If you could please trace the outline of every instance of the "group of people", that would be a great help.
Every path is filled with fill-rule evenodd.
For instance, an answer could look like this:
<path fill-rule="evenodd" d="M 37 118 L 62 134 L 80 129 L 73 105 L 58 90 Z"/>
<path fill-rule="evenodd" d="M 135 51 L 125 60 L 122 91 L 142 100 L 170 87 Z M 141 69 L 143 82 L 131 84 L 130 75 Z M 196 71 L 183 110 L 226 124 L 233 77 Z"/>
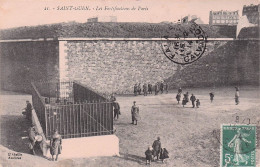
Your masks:
<path fill-rule="evenodd" d="M 163 80 L 160 84 L 160 82 L 158 82 L 154 85 L 154 89 L 153 89 L 153 85 L 150 83 L 146 84 L 146 82 L 143 86 L 143 90 L 141 87 L 141 86 L 140 82 L 139 84 L 135 84 L 134 87 L 134 94 L 135 96 L 140 95 L 141 95 L 142 89 L 143 91 L 143 95 L 146 96 L 148 95 L 146 94 L 152 94 L 153 91 L 154 90 L 156 96 L 161 90 L 161 94 L 165 91 L 167 94 L 168 92 L 168 83 L 164 83 Z"/>
<path fill-rule="evenodd" d="M 26 118 L 29 122 L 31 125 L 28 130 L 29 146 L 28 145 L 31 154 L 36 156 L 35 149 L 41 145 L 43 141 L 43 136 L 37 132 L 35 123 L 33 123 L 32 118 L 32 109 L 33 109 L 31 104 L 27 99 L 26 103 L 26 107 L 22 113 L 22 114 L 26 116 Z M 58 155 L 61 154 L 62 144 L 62 139 L 60 133 L 59 135 L 57 128 L 54 132 L 50 141 L 50 144 L 47 144 L 50 149 L 50 154 L 52 155 L 52 159 L 54 162 L 54 156 L 56 156 L 55 158 L 56 162 L 58 159 Z"/>
<path fill-rule="evenodd" d="M 200 101 L 198 98 L 197 100 L 195 96 L 193 93 L 189 99 L 189 93 L 190 92 L 185 92 L 187 93 L 183 94 L 184 96 L 182 102 L 183 108 L 189 101 L 190 100 L 192 103 L 192 107 L 195 108 L 195 103 L 196 101 L 196 106 L 198 109 L 200 105 Z M 182 91 L 181 86 L 178 90 L 178 92 L 176 96 L 177 102 L 178 100 L 178 104 L 179 104 L 181 97 Z"/>
<path fill-rule="evenodd" d="M 193 93 L 189 99 L 189 93 L 190 92 L 185 92 L 187 93 L 183 94 L 184 96 L 182 102 L 183 108 L 189 101 L 190 100 L 192 103 L 193 109 L 195 106 L 195 100 L 196 102 L 196 107 L 199 108 L 200 104 L 200 102 L 198 98 L 197 100 L 195 96 Z M 239 88 L 237 87 L 235 87 L 236 92 L 235 93 L 235 102 L 237 106 L 239 103 Z M 181 86 L 178 90 L 176 97 L 176 98 L 178 102 L 178 104 L 179 104 L 181 97 L 182 91 Z M 209 94 L 211 103 L 213 102 L 214 98 L 215 94 L 214 96 L 214 92 L 210 92 Z"/>
<path fill-rule="evenodd" d="M 52 161 L 54 161 L 54 156 L 56 156 L 55 159 L 56 162 L 58 159 L 59 154 L 61 154 L 62 146 L 62 138 L 60 134 L 59 134 L 57 129 L 56 129 L 53 134 L 49 145 L 47 145 L 50 149 L 50 153 L 52 157 Z M 43 137 L 36 131 L 36 127 L 35 124 L 32 124 L 30 128 L 28 129 L 29 145 L 30 153 L 33 155 L 35 155 L 35 148 L 41 144 L 43 142 L 46 142 L 44 141 L 43 141 Z"/>
<path fill-rule="evenodd" d="M 146 165 L 151 164 L 152 160 L 153 162 L 155 157 L 157 158 L 157 160 L 161 159 L 163 163 L 165 159 L 169 158 L 169 153 L 167 149 L 166 148 L 162 148 L 161 146 L 160 137 L 157 137 L 157 140 L 154 141 L 152 146 L 149 146 L 147 150 L 145 151 L 146 161 Z"/>

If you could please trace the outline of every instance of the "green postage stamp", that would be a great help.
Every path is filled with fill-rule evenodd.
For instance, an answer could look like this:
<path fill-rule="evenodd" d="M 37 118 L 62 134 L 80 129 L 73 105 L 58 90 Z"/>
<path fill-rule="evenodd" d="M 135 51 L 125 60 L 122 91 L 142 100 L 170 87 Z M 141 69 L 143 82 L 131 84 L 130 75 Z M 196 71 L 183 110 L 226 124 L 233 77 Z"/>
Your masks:
<path fill-rule="evenodd" d="M 223 167 L 255 167 L 256 165 L 256 126 L 254 125 L 222 125 L 221 128 L 221 143 L 220 148 L 221 146 L 220 153 L 220 166 Z"/>

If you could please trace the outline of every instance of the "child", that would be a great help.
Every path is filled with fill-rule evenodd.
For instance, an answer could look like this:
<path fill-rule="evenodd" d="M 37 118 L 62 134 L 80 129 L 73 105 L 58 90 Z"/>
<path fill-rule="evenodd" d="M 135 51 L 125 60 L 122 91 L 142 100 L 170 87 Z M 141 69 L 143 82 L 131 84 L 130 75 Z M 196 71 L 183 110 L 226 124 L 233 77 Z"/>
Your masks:
<path fill-rule="evenodd" d="M 162 161 L 163 164 L 164 160 L 164 159 L 169 158 L 169 153 L 166 149 L 166 148 L 161 149 L 163 148 L 161 148 L 160 154 L 160 158 Z"/>
<path fill-rule="evenodd" d="M 185 96 L 182 101 L 182 104 L 184 108 L 184 104 L 185 106 L 187 102 Z"/>
<path fill-rule="evenodd" d="M 146 157 L 146 165 L 149 164 L 150 165 L 153 158 L 153 153 L 152 148 L 153 147 L 149 146 L 145 153 Z"/>
<path fill-rule="evenodd" d="M 198 98 L 196 101 L 196 107 L 199 108 L 200 104 L 200 102 Z"/>
<path fill-rule="evenodd" d="M 176 98 L 178 102 L 178 105 L 181 97 L 181 96 L 182 95 L 178 94 L 177 93 Z"/>

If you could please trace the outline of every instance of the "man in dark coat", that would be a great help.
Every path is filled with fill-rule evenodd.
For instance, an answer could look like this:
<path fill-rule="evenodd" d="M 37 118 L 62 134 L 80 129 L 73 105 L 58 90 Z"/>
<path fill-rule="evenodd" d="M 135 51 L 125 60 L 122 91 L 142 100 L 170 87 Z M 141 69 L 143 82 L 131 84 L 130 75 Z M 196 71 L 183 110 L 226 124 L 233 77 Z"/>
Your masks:
<path fill-rule="evenodd" d="M 162 95 L 164 89 L 164 85 L 162 81 L 160 84 L 160 89 Z"/>
<path fill-rule="evenodd" d="M 134 95 L 137 96 L 138 88 L 136 83 L 134 86 Z"/>
<path fill-rule="evenodd" d="M 135 125 L 137 125 L 137 121 L 138 121 L 140 117 L 139 114 L 139 108 L 136 104 L 136 100 L 135 102 L 134 100 L 133 105 L 131 109 L 132 120 L 132 124 L 134 124 L 134 121 L 136 121 Z"/>
<path fill-rule="evenodd" d="M 148 93 L 151 94 L 152 94 L 152 84 L 149 83 L 148 86 Z"/>
<path fill-rule="evenodd" d="M 190 99 L 192 103 L 193 109 L 195 106 L 196 97 L 192 94 L 192 97 L 191 95 Z"/>
<path fill-rule="evenodd" d="M 182 95 L 178 94 L 177 93 L 176 98 L 178 102 L 178 105 L 181 98 L 181 96 Z"/>
<path fill-rule="evenodd" d="M 120 106 L 118 102 L 114 101 L 113 103 L 114 113 L 114 121 L 116 117 L 118 119 L 119 118 L 120 110 Z"/>
<path fill-rule="evenodd" d="M 215 93 L 211 92 L 209 93 L 210 97 L 211 103 L 213 102 L 214 94 Z"/>
<path fill-rule="evenodd" d="M 159 159 L 159 155 L 161 148 L 161 146 L 160 137 L 157 137 L 157 140 L 154 141 L 152 146 L 154 151 L 154 158 L 156 155 L 158 161 Z"/>
<path fill-rule="evenodd" d="M 26 113 L 26 117 L 30 122 L 32 118 L 32 105 L 31 104 L 27 99 L 26 104 L 26 108 L 25 109 Z"/>

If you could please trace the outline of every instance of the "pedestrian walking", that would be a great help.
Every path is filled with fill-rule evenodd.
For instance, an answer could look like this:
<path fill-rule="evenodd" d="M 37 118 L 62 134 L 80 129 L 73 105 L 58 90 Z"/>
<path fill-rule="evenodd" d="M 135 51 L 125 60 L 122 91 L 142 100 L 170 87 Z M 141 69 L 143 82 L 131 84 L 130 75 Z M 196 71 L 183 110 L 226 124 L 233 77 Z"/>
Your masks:
<path fill-rule="evenodd" d="M 116 117 L 118 120 L 120 113 L 120 106 L 118 102 L 116 101 L 113 102 L 114 114 L 114 121 Z"/>
<path fill-rule="evenodd" d="M 190 102 L 189 101 L 189 92 L 186 92 L 186 94 L 184 94 L 184 98 L 186 99 L 186 103 Z"/>
<path fill-rule="evenodd" d="M 181 94 L 177 94 L 176 97 L 176 98 L 178 102 L 178 105 L 181 98 Z"/>
<path fill-rule="evenodd" d="M 59 160 L 58 159 L 58 155 L 61 154 L 62 146 L 62 138 L 60 134 L 59 135 L 57 128 L 54 132 L 54 133 L 50 141 L 50 153 L 52 156 L 52 161 L 54 161 L 54 155 L 56 156 L 55 161 Z"/>
<path fill-rule="evenodd" d="M 193 109 L 195 106 L 196 97 L 192 94 L 190 98 L 190 99 L 192 103 Z"/>
<path fill-rule="evenodd" d="M 150 145 L 146 151 L 145 150 L 146 161 L 146 165 L 150 164 L 148 165 L 150 165 L 153 158 L 153 150 L 151 146 Z"/>
<path fill-rule="evenodd" d="M 132 124 L 134 124 L 134 122 L 136 122 L 135 125 L 137 125 L 137 121 L 140 119 L 139 112 L 139 108 L 136 104 L 136 100 L 135 102 L 134 100 L 133 105 L 131 109 L 132 120 Z"/>
<path fill-rule="evenodd" d="M 182 102 L 183 107 L 187 104 L 187 100 L 184 96 Z"/>
<path fill-rule="evenodd" d="M 236 89 L 235 96 L 235 101 L 236 105 L 238 105 L 240 101 L 239 100 L 239 88 L 237 87 L 234 88 Z"/>
<path fill-rule="evenodd" d="M 209 93 L 211 102 L 212 104 L 214 97 L 214 93 L 212 92 Z"/>
<path fill-rule="evenodd" d="M 157 140 L 154 141 L 152 146 L 153 148 L 154 158 L 156 155 L 158 161 L 159 159 L 159 152 L 160 154 L 161 146 L 160 137 L 157 137 Z"/>
<path fill-rule="evenodd" d="M 160 154 L 160 158 L 162 161 L 163 164 L 164 162 L 164 160 L 168 158 L 169 158 L 169 153 L 167 149 L 165 148 L 161 148 Z"/>
<path fill-rule="evenodd" d="M 196 107 L 199 108 L 200 104 L 200 102 L 198 98 L 196 101 Z"/>

